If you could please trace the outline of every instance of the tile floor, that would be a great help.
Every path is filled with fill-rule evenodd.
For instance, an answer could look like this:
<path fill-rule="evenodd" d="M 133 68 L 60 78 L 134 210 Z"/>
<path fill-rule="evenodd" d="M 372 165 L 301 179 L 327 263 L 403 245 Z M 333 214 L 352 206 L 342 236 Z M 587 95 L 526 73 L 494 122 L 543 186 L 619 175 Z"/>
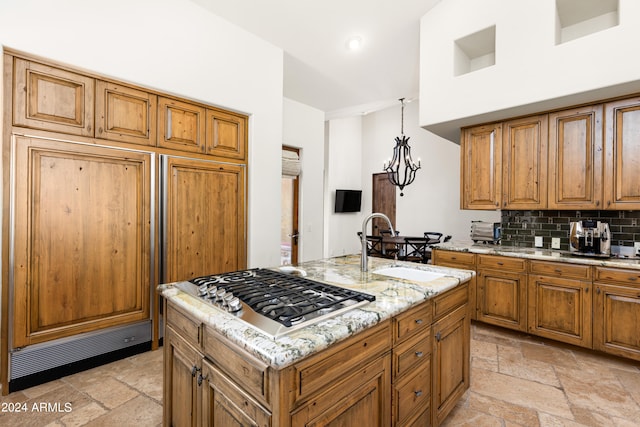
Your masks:
<path fill-rule="evenodd" d="M 471 348 L 471 387 L 444 423 L 448 427 L 468 426 L 479 427 L 489 426 L 516 427 L 640 426 L 640 363 L 601 355 L 574 347 L 565 346 L 538 338 L 480 324 L 473 324 Z M 0 411 L 9 409 L 11 404 L 27 407 L 27 412 L 21 413 L 0 412 L 0 426 L 141 426 L 159 426 L 162 420 L 162 349 L 132 357 L 15 393 L 0 398 Z M 43 403 L 60 403 L 60 410 L 33 410 Z M 67 401 L 71 409 L 65 412 Z"/>

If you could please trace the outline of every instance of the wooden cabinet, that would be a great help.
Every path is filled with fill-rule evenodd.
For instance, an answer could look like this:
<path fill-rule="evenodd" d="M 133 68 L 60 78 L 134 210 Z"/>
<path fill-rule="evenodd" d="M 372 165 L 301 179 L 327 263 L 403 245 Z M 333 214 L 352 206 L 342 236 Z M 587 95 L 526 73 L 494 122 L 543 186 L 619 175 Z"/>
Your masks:
<path fill-rule="evenodd" d="M 524 259 L 490 255 L 479 255 L 477 259 L 477 319 L 484 322 L 517 330 L 526 331 L 526 323 L 527 317 L 526 312 L 527 302 L 526 283 L 527 279 L 526 270 L 526 263 Z"/>
<path fill-rule="evenodd" d="M 467 305 L 464 304 L 435 322 L 432 327 L 432 425 L 440 425 L 460 398 L 469 387 L 470 375 L 470 328 Z"/>
<path fill-rule="evenodd" d="M 640 361 L 640 270 L 630 270 L 596 267 L 594 273 L 594 286 L 595 290 L 594 299 L 593 345 L 594 349 Z"/>
<path fill-rule="evenodd" d="M 547 205 L 547 162 L 548 154 L 547 149 L 548 127 L 547 115 L 538 115 L 505 122 L 502 126 L 503 142 L 502 150 L 503 154 L 502 185 L 503 193 L 501 206 L 505 209 L 544 209 Z"/>
<path fill-rule="evenodd" d="M 245 166 L 170 156 L 163 156 L 163 173 L 166 181 L 165 194 L 165 272 L 165 282 L 184 280 L 202 275 L 233 271 L 245 268 L 245 196 Z"/>
<path fill-rule="evenodd" d="M 15 161 L 14 182 L 15 211 L 13 280 L 13 348 L 20 347 L 110 326 L 120 325 L 149 318 L 149 307 L 151 259 L 151 155 L 147 152 L 138 152 L 44 139 L 14 136 Z"/>
<path fill-rule="evenodd" d="M 502 127 L 498 124 L 468 128 L 463 130 L 460 149 L 461 155 L 461 209 L 500 209 L 502 187 Z"/>
<path fill-rule="evenodd" d="M 158 102 L 158 141 L 157 145 L 160 147 L 198 153 L 204 153 L 206 145 L 205 140 L 205 108 L 195 104 L 175 99 L 163 97 L 159 97 Z"/>
<path fill-rule="evenodd" d="M 605 209 L 640 209 L 640 134 L 637 130 L 640 126 L 640 98 L 633 98 L 605 104 L 605 115 L 606 129 L 605 133 L 606 155 L 604 177 L 604 191 Z"/>
<path fill-rule="evenodd" d="M 604 149 L 603 142 L 602 104 L 549 113 L 549 155 L 548 208 L 552 209 L 593 210 L 602 208 L 603 172 Z"/>
<path fill-rule="evenodd" d="M 591 348 L 592 342 L 592 299 L 591 267 L 549 262 L 531 261 L 530 266 L 531 273 L 528 277 L 528 331 L 533 334 L 584 347 Z"/>
<path fill-rule="evenodd" d="M 94 116 L 94 82 L 93 78 L 36 62 L 23 59 L 17 57 L 14 62 L 13 113 L 13 125 L 48 130 L 84 136 L 93 136 L 94 132 L 93 124 Z"/>
<path fill-rule="evenodd" d="M 98 80 L 96 84 L 96 104 L 95 108 L 96 120 L 96 138 L 152 146 L 156 145 L 156 108 L 157 96 L 144 91 L 119 84 Z"/>
<path fill-rule="evenodd" d="M 246 117 L 219 110 L 206 109 L 206 154 L 236 159 L 245 159 L 246 153 L 247 138 L 246 134 L 247 122 Z"/>
<path fill-rule="evenodd" d="M 476 255 L 473 253 L 467 253 L 451 251 L 434 248 L 432 258 L 432 263 L 435 265 L 469 270 L 476 271 Z M 476 320 L 477 280 L 476 276 L 474 274 L 469 283 L 469 309 L 470 319 Z"/>

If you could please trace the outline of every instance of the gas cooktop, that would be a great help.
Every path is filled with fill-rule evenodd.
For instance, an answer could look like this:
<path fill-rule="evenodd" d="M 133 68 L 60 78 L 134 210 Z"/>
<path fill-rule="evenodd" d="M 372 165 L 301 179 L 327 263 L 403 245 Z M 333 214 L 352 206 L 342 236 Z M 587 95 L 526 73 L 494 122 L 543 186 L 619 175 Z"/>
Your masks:
<path fill-rule="evenodd" d="M 273 338 L 277 338 L 291 332 L 345 312 L 375 300 L 375 296 L 360 292 L 272 270 L 259 268 L 247 270 L 199 277 L 188 281 L 176 283 L 177 287 L 219 309 L 231 313 L 250 326 Z"/>

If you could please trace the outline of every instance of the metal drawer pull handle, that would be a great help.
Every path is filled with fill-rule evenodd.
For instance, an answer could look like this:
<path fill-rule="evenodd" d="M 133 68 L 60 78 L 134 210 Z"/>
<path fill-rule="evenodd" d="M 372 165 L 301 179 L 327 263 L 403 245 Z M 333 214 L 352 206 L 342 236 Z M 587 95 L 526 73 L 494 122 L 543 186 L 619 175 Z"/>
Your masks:
<path fill-rule="evenodd" d="M 421 324 L 423 323 L 422 319 L 416 319 L 415 322 L 417 324 Z"/>
<path fill-rule="evenodd" d="M 416 391 L 414 393 L 416 397 L 420 397 L 422 395 L 422 391 L 420 390 Z"/>
<path fill-rule="evenodd" d="M 420 351 L 416 351 L 415 353 L 417 357 L 421 357 L 423 356 L 423 352 Z"/>
<path fill-rule="evenodd" d="M 192 377 L 195 377 L 196 373 L 198 373 L 201 369 L 197 367 L 194 365 L 192 368 L 191 373 Z"/>

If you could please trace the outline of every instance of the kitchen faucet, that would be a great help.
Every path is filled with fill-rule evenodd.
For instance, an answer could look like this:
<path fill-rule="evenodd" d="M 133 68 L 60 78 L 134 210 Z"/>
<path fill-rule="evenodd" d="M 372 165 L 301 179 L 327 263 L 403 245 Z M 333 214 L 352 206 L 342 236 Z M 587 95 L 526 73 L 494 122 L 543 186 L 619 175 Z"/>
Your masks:
<path fill-rule="evenodd" d="M 392 235 L 395 235 L 395 230 L 394 232 L 393 226 L 389 218 L 385 214 L 381 213 L 372 213 L 364 219 L 362 226 L 361 241 L 362 245 L 361 262 L 360 264 L 362 273 L 368 271 L 367 243 L 366 231 L 368 222 L 373 218 L 382 218 L 386 220 L 389 226 Z"/>

